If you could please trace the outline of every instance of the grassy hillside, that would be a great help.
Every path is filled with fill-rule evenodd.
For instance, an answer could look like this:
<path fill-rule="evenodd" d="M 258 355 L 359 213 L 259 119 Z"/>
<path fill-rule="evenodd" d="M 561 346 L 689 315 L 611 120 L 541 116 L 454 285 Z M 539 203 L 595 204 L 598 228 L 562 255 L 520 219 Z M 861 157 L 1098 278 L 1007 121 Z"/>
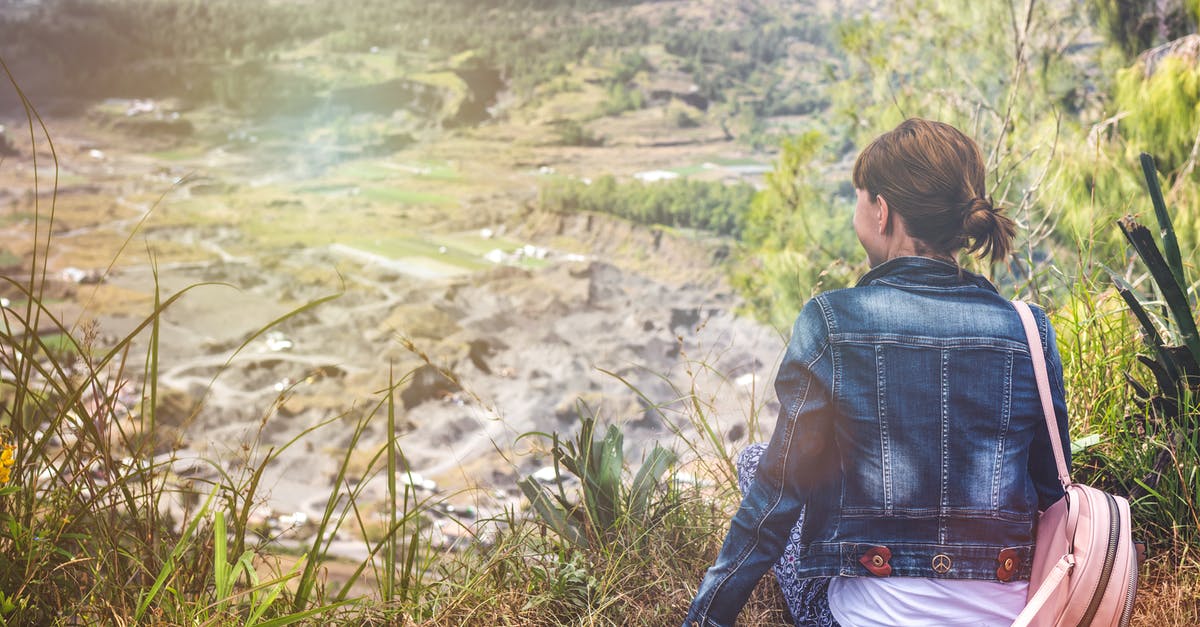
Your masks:
<path fill-rule="evenodd" d="M 990 194 L 1020 225 L 1018 253 L 1002 264 L 971 266 L 993 277 L 1004 293 L 1046 305 L 1060 334 L 1079 476 L 1132 497 L 1139 537 L 1150 545 L 1135 625 L 1200 623 L 1200 486 L 1194 291 L 1199 234 L 1200 59 L 1194 2 L 981 4 L 960 0 L 908 0 L 899 3 L 462 0 L 430 3 L 381 1 L 50 0 L 0 3 L 0 58 L 36 109 L 24 109 L 18 89 L 1 89 L 0 244 L 0 622 L 7 624 L 672 624 L 680 620 L 737 504 L 731 456 L 770 429 L 773 408 L 753 366 L 723 367 L 716 352 L 691 351 L 683 336 L 712 323 L 726 301 L 782 332 L 812 293 L 850 284 L 866 267 L 850 229 L 849 161 L 862 144 L 910 115 L 944 119 L 975 135 L 986 153 Z M 555 377 L 585 379 L 562 347 L 586 332 L 626 341 L 621 351 L 586 357 L 612 385 L 506 414 L 475 381 L 512 403 L 544 392 Z M 416 464 L 453 448 L 457 440 L 479 439 L 480 449 L 455 469 L 476 473 L 454 489 L 433 489 Z M 303 481 L 316 513 L 264 511 L 279 476 Z M 785 624 L 777 592 L 761 584 L 742 622 Z M 674 299 L 713 284 L 697 303 L 661 303 L 664 321 L 632 308 L 645 294 Z M 193 429 L 216 431 L 226 444 L 185 457 Z M 438 429 L 441 445 L 414 450 L 405 438 L 418 428 Z M 678 437 L 673 451 L 643 441 L 648 424 Z M 534 337 L 545 365 L 505 344 Z M 674 360 L 667 372 L 643 372 L 648 353 Z M 105 316 L 110 327 L 75 322 L 63 310 Z M 179 367 L 161 346 L 181 346 L 193 363 Z M 1161 182 L 1163 207 L 1155 212 L 1146 180 Z M 1142 233 L 1119 217 L 1129 213 L 1155 229 Z M 314 354 L 281 347 L 325 340 Z M 490 329 L 486 341 L 463 332 L 468 325 Z M 248 315 L 270 321 L 242 334 Z M 221 422 L 250 425 L 245 440 Z M 463 422 L 458 406 L 487 417 Z M 1140 152 L 1157 161 L 1146 179 Z"/>

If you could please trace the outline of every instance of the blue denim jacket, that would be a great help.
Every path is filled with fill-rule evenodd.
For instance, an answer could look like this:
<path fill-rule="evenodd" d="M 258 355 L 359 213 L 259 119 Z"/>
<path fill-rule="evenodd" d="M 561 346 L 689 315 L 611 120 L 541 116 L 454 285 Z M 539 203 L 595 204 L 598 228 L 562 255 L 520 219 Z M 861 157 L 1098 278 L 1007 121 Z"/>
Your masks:
<path fill-rule="evenodd" d="M 704 577 L 684 625 L 731 625 L 763 573 L 778 561 L 793 526 L 803 512 L 801 558 L 795 566 L 799 577 L 850 576 L 900 576 L 997 580 L 1028 580 L 1037 513 L 1062 496 L 1023 329 L 1014 307 L 985 279 L 946 262 L 924 257 L 900 257 L 878 265 L 852 288 L 822 293 L 803 306 L 774 384 L 782 408 L 755 478 L 732 522 L 717 560 Z M 1044 345 L 1061 440 L 1068 443 L 1061 363 L 1052 328 L 1041 309 L 1033 307 Z"/>

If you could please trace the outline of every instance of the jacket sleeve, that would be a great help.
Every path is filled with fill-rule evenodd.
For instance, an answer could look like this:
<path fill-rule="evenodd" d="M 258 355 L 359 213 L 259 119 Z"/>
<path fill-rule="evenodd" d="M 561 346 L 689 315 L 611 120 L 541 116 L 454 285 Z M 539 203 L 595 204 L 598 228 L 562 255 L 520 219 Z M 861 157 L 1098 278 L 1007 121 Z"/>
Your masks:
<path fill-rule="evenodd" d="M 1043 336 L 1045 357 L 1051 386 L 1051 393 L 1060 439 L 1063 445 L 1065 460 L 1069 471 L 1071 467 L 1071 455 L 1062 361 L 1057 347 L 1055 331 L 1048 318 L 1039 308 L 1034 307 L 1035 315 L 1046 331 Z M 1038 510 L 1043 511 L 1063 496 L 1064 492 L 1059 480 L 1051 442 L 1048 431 L 1040 426 L 1035 432 L 1031 447 L 1029 461 L 1029 471 L 1038 495 Z"/>
<path fill-rule="evenodd" d="M 827 327 L 819 302 L 813 299 L 803 308 L 797 320 L 775 382 L 781 412 L 754 479 L 733 519 L 715 564 L 706 572 L 684 625 L 720 626 L 732 625 L 760 578 L 782 555 L 791 529 L 801 515 L 815 476 L 824 476 L 835 450 L 832 427 L 833 411 L 831 400 L 832 363 Z"/>

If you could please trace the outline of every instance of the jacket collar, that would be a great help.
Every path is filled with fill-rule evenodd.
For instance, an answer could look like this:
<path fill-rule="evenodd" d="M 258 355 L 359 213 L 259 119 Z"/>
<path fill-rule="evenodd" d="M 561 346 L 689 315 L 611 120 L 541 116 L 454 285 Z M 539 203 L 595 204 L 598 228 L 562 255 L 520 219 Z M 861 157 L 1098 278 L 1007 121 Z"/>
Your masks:
<path fill-rule="evenodd" d="M 862 286 L 881 283 L 899 286 L 936 286 L 940 287 L 961 286 L 975 286 L 999 293 L 993 284 L 982 276 L 963 269 L 956 264 L 934 258 L 919 256 L 904 256 L 891 259 L 873 268 L 859 279 L 855 286 Z"/>

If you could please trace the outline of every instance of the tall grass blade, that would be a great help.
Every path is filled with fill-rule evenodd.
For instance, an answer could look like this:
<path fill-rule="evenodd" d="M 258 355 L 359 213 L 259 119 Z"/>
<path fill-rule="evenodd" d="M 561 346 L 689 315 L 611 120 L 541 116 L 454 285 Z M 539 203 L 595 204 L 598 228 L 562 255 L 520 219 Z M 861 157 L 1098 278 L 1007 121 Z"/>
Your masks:
<path fill-rule="evenodd" d="M 208 511 L 218 491 L 214 490 L 195 514 L 181 535 L 168 558 L 164 563 L 152 585 L 143 593 L 133 618 L 135 623 L 140 622 L 145 613 L 157 598 L 168 578 L 175 573 L 178 560 L 187 549 L 195 534 L 197 527 Z"/>
<path fill-rule="evenodd" d="M 352 602 L 347 600 L 324 605 L 310 609 L 293 613 L 256 624 L 256 627 L 281 627 L 302 621 L 331 611 L 344 606 Z"/>
<path fill-rule="evenodd" d="M 30 354 L 38 325 L 38 315 L 42 308 L 51 238 L 53 233 L 57 201 L 59 164 L 54 143 L 43 120 L 18 83 L 4 59 L 0 56 L 0 66 L 19 99 L 25 113 L 30 141 L 34 187 L 33 191 L 34 213 L 34 245 L 30 252 L 31 258 L 28 288 L 27 292 L 30 296 L 25 305 L 25 319 L 29 321 L 28 328 L 35 333 L 26 334 L 22 347 L 24 353 Z M 43 215 L 41 200 L 41 170 L 38 163 L 37 136 L 34 125 L 36 119 L 50 150 L 54 167 L 54 179 L 45 232 L 45 241 L 40 237 Z M 29 381 L 32 364 L 27 359 L 14 374 L 17 381 Z M 26 400 L 24 386 L 17 386 L 13 405 L 19 409 Z M 16 423 L 12 427 L 18 440 L 24 440 L 24 424 Z"/>
<path fill-rule="evenodd" d="M 286 583 L 298 576 L 299 562 L 296 562 L 287 573 L 273 580 L 256 585 L 256 589 L 267 589 L 267 594 L 255 603 L 247 617 L 247 625 L 257 624 L 260 618 L 265 611 L 273 606 L 276 600 L 286 587 Z M 252 563 L 250 573 L 253 568 Z"/>
<path fill-rule="evenodd" d="M 726 474 L 730 477 L 736 477 L 736 469 L 734 465 L 733 458 L 726 449 L 724 439 L 712 421 L 705 418 L 706 414 L 699 398 L 693 394 L 681 394 L 669 403 L 682 400 L 690 403 L 694 414 L 693 424 L 698 430 L 703 432 L 705 440 L 713 446 Z M 690 449 L 698 452 L 697 447 L 678 427 L 661 408 L 660 404 L 647 397 L 643 391 L 626 378 L 613 371 L 597 368 L 600 372 L 614 378 L 635 394 L 649 407 L 654 408 L 659 417 L 670 426 L 672 432 L 686 442 Z"/>
<path fill-rule="evenodd" d="M 322 516 L 307 552 L 307 558 L 292 601 L 292 611 L 300 612 L 307 606 L 316 586 L 317 571 L 326 554 L 332 534 L 328 532 L 338 504 L 345 495 L 342 492 L 352 453 L 361 439 L 369 421 L 374 412 L 370 412 L 365 418 L 358 421 L 348 443 L 337 473 L 332 483 L 333 489 L 328 496 Z M 360 483 L 357 489 L 351 491 L 348 496 L 352 501 L 364 484 Z M 332 526 L 336 530 L 347 513 L 344 509 L 341 518 Z M 382 404 L 382 401 L 374 407 L 376 412 Z"/>
<path fill-rule="evenodd" d="M 389 383 L 387 401 L 387 490 L 388 524 L 389 532 L 385 540 L 384 569 L 382 585 L 382 599 L 390 603 L 394 598 L 395 591 L 396 533 L 396 510 L 397 502 L 396 479 L 397 468 L 395 451 L 396 443 L 395 416 L 395 384 L 393 371 L 389 367 Z"/>
<path fill-rule="evenodd" d="M 217 605 L 216 609 L 218 613 L 223 613 L 234 584 L 230 581 L 230 566 L 228 562 L 227 543 L 227 533 L 224 512 L 219 510 L 214 513 L 213 539 L 214 545 L 214 554 L 213 575 Z"/>
<path fill-rule="evenodd" d="M 418 558 L 418 550 L 420 546 L 420 528 L 413 531 L 409 539 L 401 581 L 402 601 L 416 605 L 419 598 L 419 574 L 416 567 Z"/>
<path fill-rule="evenodd" d="M 235 529 L 233 554 L 242 554 L 245 550 L 245 531 L 249 526 L 249 519 L 253 505 L 253 497 L 257 492 L 268 463 L 264 462 L 256 466 L 251 474 L 247 483 L 241 489 L 231 483 L 229 493 L 226 498 L 229 505 L 229 510 L 234 519 Z M 266 459 L 271 460 L 275 452 L 273 448 L 267 451 Z M 241 507 L 237 506 L 240 499 Z"/>
<path fill-rule="evenodd" d="M 161 316 L 155 314 L 152 318 L 150 334 L 147 350 L 145 373 L 149 390 L 148 397 L 144 396 L 141 414 L 147 421 L 152 434 L 156 423 L 155 415 L 158 404 L 158 389 L 159 343 L 161 320 Z M 161 305 L 161 292 L 157 264 L 152 259 L 151 268 L 154 284 L 154 310 L 159 312 Z"/>
<path fill-rule="evenodd" d="M 379 552 L 388 545 L 381 541 L 370 547 L 367 556 L 346 579 L 335 599 L 339 601 L 346 600 L 351 589 L 361 576 L 368 566 L 372 567 L 381 579 L 375 564 L 375 559 Z M 403 508 L 404 516 L 385 532 L 385 537 L 394 535 L 403 531 L 403 527 L 414 521 L 419 522 L 418 518 L 420 514 L 419 504 L 417 509 Z M 359 522 L 359 529 L 365 533 L 366 528 L 356 501 L 352 499 L 349 503 Z"/>

